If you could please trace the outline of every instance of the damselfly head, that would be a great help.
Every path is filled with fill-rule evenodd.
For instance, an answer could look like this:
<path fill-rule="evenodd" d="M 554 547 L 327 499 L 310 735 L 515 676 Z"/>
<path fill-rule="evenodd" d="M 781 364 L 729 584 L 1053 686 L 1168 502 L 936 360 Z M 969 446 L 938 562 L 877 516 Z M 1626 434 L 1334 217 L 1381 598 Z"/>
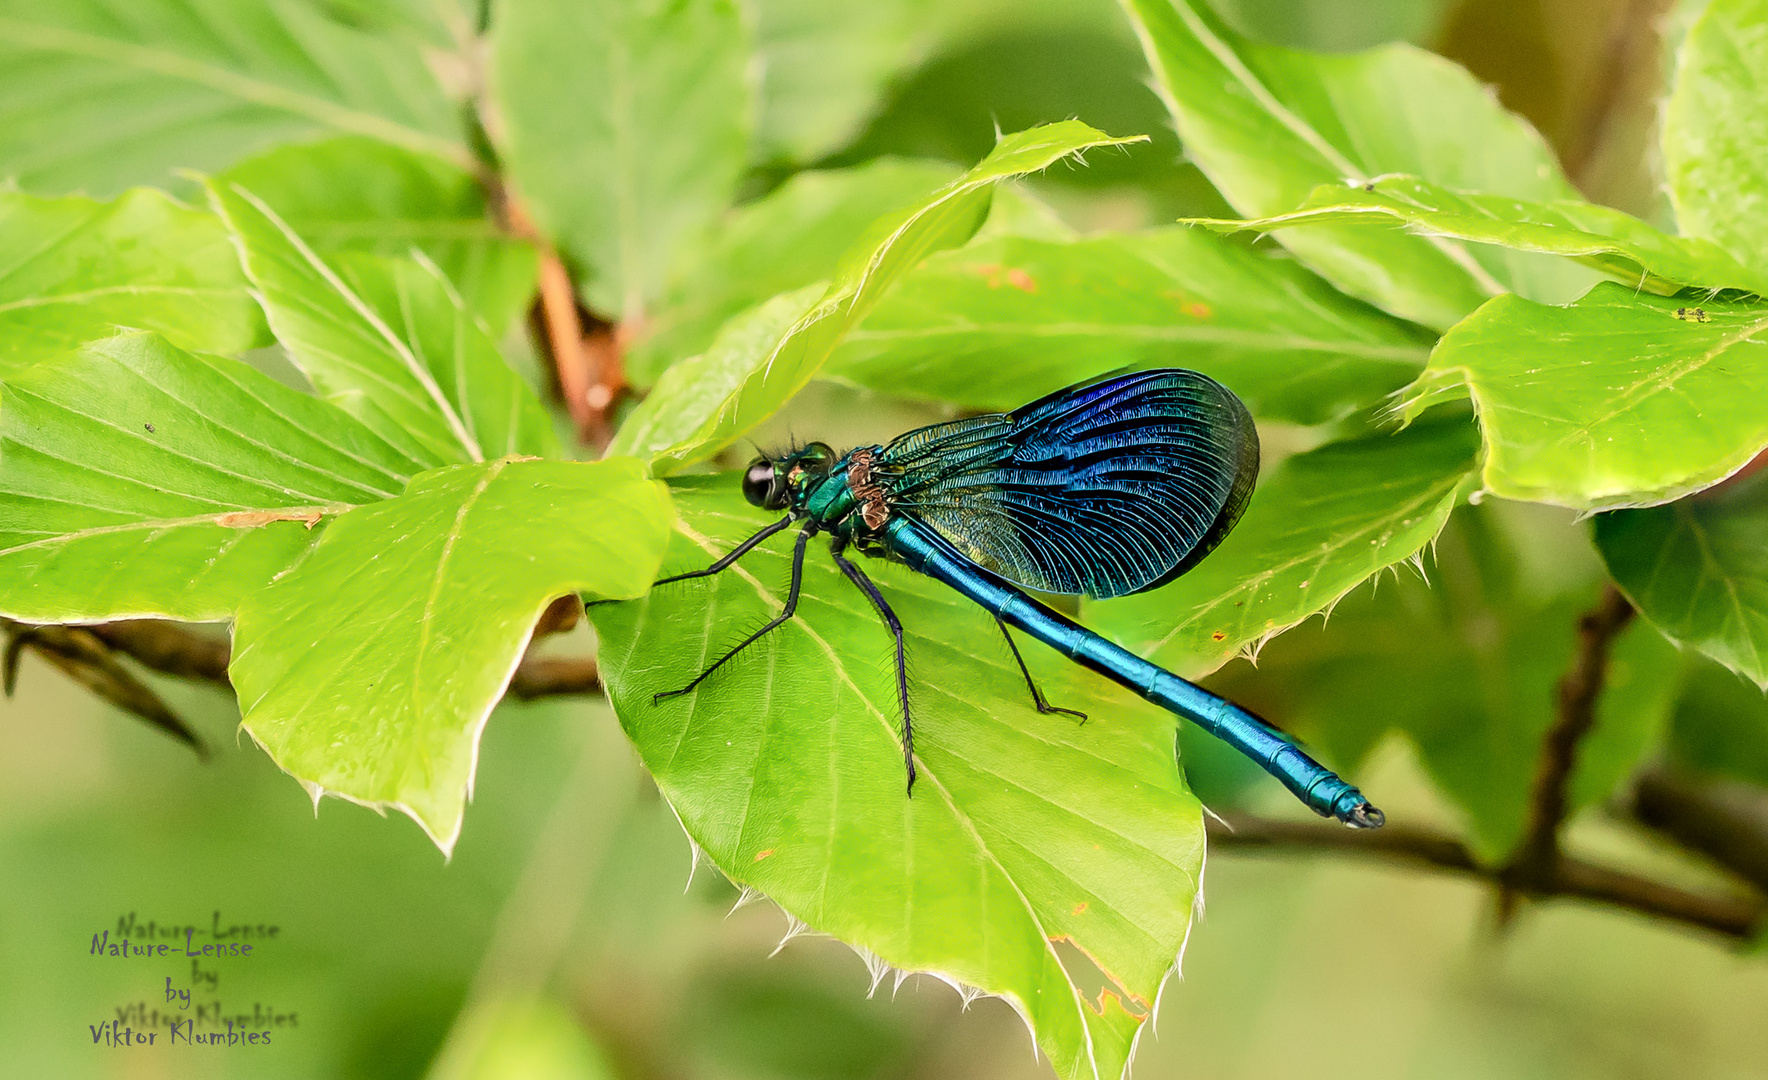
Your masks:
<path fill-rule="evenodd" d="M 788 495 L 784 484 L 780 482 L 773 462 L 764 458 L 757 458 L 748 466 L 743 479 L 742 488 L 745 499 L 753 506 L 770 510 L 781 510 L 787 506 Z"/>
<path fill-rule="evenodd" d="M 769 510 L 785 510 L 793 501 L 795 495 L 805 490 L 810 484 L 827 476 L 839 456 L 827 444 L 813 442 L 774 458 L 764 456 L 756 458 L 747 468 L 743 481 L 743 495 L 752 505 Z"/>

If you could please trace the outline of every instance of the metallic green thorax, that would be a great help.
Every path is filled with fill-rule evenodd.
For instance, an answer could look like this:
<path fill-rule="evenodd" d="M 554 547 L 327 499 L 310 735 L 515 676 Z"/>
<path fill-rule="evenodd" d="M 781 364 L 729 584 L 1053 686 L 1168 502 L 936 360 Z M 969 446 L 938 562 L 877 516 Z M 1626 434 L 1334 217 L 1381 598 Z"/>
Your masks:
<path fill-rule="evenodd" d="M 860 447 L 846 453 L 823 473 L 819 466 L 828 459 L 820 454 L 822 444 L 814 444 L 776 464 L 775 468 L 784 475 L 793 516 L 814 522 L 817 528 L 854 544 L 862 551 L 875 552 L 889 518 L 888 491 L 873 470 L 881 446 Z"/>

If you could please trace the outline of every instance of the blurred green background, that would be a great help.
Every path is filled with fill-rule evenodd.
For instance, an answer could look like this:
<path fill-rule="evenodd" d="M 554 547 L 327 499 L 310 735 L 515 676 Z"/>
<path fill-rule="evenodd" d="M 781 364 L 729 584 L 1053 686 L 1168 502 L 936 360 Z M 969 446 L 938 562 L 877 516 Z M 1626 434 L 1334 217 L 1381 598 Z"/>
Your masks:
<path fill-rule="evenodd" d="M 486 732 L 475 802 L 455 857 L 448 865 L 413 823 L 328 800 L 319 810 L 252 745 L 232 745 L 232 705 L 217 692 L 164 687 L 221 749 L 208 766 L 27 658 L 16 697 L 0 713 L 0 1056 L 14 1077 L 335 1077 L 348 1079 L 424 1077 L 464 1006 L 503 1010 L 540 991 L 561 1010 L 550 1029 L 544 1013 L 452 1075 L 665 1078 L 994 1078 L 1046 1076 L 1022 1024 L 1003 1002 L 981 998 L 964 1011 L 953 989 L 923 976 L 866 997 L 870 977 L 861 959 L 836 941 L 800 936 L 770 958 L 787 924 L 765 901 L 730 912 L 736 891 L 705 867 L 688 887 L 690 847 L 600 703 L 560 701 L 500 708 Z M 1767 1076 L 1768 965 L 1681 932 L 1571 904 L 1528 910 L 1505 932 L 1494 929 L 1489 892 L 1455 880 L 1360 864 L 1215 854 L 1207 870 L 1208 906 L 1135 1065 L 1137 1077 L 1598 1078 L 1734 1078 Z M 217 908 L 225 921 L 276 923 L 281 933 L 248 959 L 213 961 L 227 1013 L 261 1004 L 298 1017 L 269 1049 L 195 1047 L 169 1054 L 93 1045 L 87 1029 L 129 1002 L 160 999 L 164 965 L 89 956 L 90 937 L 125 915 L 207 924 Z M 1443 817 L 1404 748 L 1394 745 L 1365 778 L 1399 819 Z M 1622 861 L 1652 860 L 1633 837 L 1596 819 L 1580 822 L 1571 843 Z M 471 1043 L 471 1015 L 455 1038 Z"/>
<path fill-rule="evenodd" d="M 837 942 L 801 936 L 770 957 L 787 924 L 766 902 L 747 905 L 709 868 L 689 880 L 690 847 L 601 702 L 579 699 L 500 707 L 485 731 L 474 803 L 451 863 L 410 822 L 329 800 L 318 809 L 249 742 L 235 743 L 233 703 L 213 690 L 154 680 L 219 750 L 209 764 L 90 697 L 28 655 L 13 699 L 0 704 L 0 1075 L 26 1077 L 255 1077 L 992 1078 L 1048 1075 L 1013 1011 L 920 976 L 875 988 L 861 959 Z M 1500 929 L 1489 891 L 1461 881 L 1343 861 L 1217 854 L 1208 868 L 1208 907 L 1137 1058 L 1136 1077 L 1221 1080 L 1302 1075 L 1369 1078 L 1735 1078 L 1768 1076 L 1768 965 L 1684 932 L 1568 903 L 1529 909 Z M 1107 0 L 926 4 L 927 33 L 864 130 L 832 165 L 892 152 L 973 162 L 1002 131 L 1074 115 L 1111 132 L 1150 131 L 1154 143 L 1036 181 L 1036 191 L 1076 228 L 1130 228 L 1221 205 L 1181 156 L 1124 19 Z M 1586 195 L 1650 218 L 1663 215 L 1650 149 L 1668 3 L 1602 0 L 1216 0 L 1219 11 L 1243 31 L 1280 44 L 1340 51 L 1403 38 L 1462 61 L 1543 130 Z M 206 924 L 216 910 L 224 920 L 280 927 L 250 958 L 209 962 L 228 1013 L 262 1007 L 297 1016 L 270 1048 L 196 1047 L 170 1054 L 95 1045 L 90 1030 L 133 1002 L 163 1009 L 165 963 L 90 956 L 90 938 L 125 917 Z M 817 388 L 781 425 L 837 442 L 886 434 L 928 419 L 923 411 L 836 388 Z M 1383 745 L 1362 778 L 1396 819 L 1451 823 L 1405 744 Z M 1573 825 L 1573 847 L 1698 883 L 1704 873 L 1595 812 Z M 1277 815 L 1294 809 L 1261 787 L 1251 805 Z M 1201 792 L 1236 787 L 1193 762 Z M 749 185 L 759 195 L 784 177 L 760 168 Z M 866 416 L 867 431 L 841 427 L 835 416 Z M 550 648 L 590 649 L 582 632 Z"/>

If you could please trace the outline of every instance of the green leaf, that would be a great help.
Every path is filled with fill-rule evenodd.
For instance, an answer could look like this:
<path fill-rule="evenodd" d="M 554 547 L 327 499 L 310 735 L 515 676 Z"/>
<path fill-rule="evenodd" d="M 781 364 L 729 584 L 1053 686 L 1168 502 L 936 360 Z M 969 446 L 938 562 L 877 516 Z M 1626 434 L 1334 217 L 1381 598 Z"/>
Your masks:
<path fill-rule="evenodd" d="M 1355 586 L 1385 568 L 1416 556 L 1434 539 L 1466 492 L 1476 460 L 1477 435 L 1465 418 L 1451 413 L 1393 435 L 1379 434 L 1354 441 L 1335 443 L 1290 458 L 1258 486 L 1244 517 L 1216 551 L 1176 582 L 1148 593 L 1086 605 L 1095 624 L 1130 648 L 1184 674 L 1200 676 L 1246 650 L 1255 654 L 1269 639 L 1334 605 Z"/>
<path fill-rule="evenodd" d="M 157 331 L 184 348 L 233 354 L 268 342 L 267 333 L 221 224 L 214 216 L 186 208 L 157 192 L 140 190 L 104 203 L 78 197 L 43 199 L 18 192 L 0 192 L 0 235 L 5 241 L 0 258 L 0 377 L 125 326 Z"/>
<path fill-rule="evenodd" d="M 339 275 L 410 349 L 435 380 L 447 402 L 457 410 L 469 440 L 487 457 L 515 455 L 556 457 L 562 454 L 548 412 L 527 384 L 508 366 L 483 325 L 436 265 L 422 256 L 398 260 L 346 253 L 336 258 Z"/>
<path fill-rule="evenodd" d="M 1403 733 L 1416 747 L 1425 768 L 1441 788 L 1467 814 L 1474 846 L 1483 861 L 1496 863 L 1512 852 L 1527 822 L 1531 788 L 1546 731 L 1555 719 L 1555 686 L 1573 664 L 1579 616 L 1595 605 L 1600 587 L 1593 581 L 1573 590 L 1542 593 L 1504 568 L 1506 540 L 1468 507 L 1442 536 L 1430 580 L 1403 570 L 1395 580 L 1345 598 L 1323 624 L 1289 633 L 1261 652 L 1257 669 L 1236 665 L 1211 685 L 1320 747 L 1330 759 L 1352 766 L 1389 732 Z M 1674 700 L 1678 659 L 1675 649 L 1647 625 L 1635 624 L 1616 641 L 1593 732 L 1582 742 L 1568 795 L 1573 810 L 1605 800 L 1657 744 Z"/>
<path fill-rule="evenodd" d="M 415 47 L 348 28 L 324 17 L 314 4 L 292 0 L 132 0 L 122 8 L 106 0 L 0 0 L 0 175 L 12 175 L 28 190 L 57 194 L 78 189 L 102 197 L 136 184 L 165 184 L 174 168 L 215 170 L 267 145 L 341 133 L 359 134 L 470 166 L 473 158 L 462 139 L 455 113 Z"/>
<path fill-rule="evenodd" d="M 336 21 L 381 34 L 403 34 L 424 45 L 445 48 L 468 42 L 476 35 L 480 6 L 479 0 L 311 0 Z"/>
<path fill-rule="evenodd" d="M 1688 234 L 1712 240 L 1749 265 L 1768 265 L 1768 123 L 1762 73 L 1768 70 L 1768 3 L 1763 0 L 1712 0 L 1690 29 L 1678 56 L 1673 88 L 1664 113 L 1662 143 L 1669 190 L 1680 228 Z"/>
<path fill-rule="evenodd" d="M 242 162 L 216 178 L 221 187 L 237 184 L 256 195 L 321 255 L 353 250 L 397 257 L 419 249 L 442 269 L 474 311 L 481 315 L 494 335 L 501 334 L 525 309 L 534 292 L 538 257 L 532 246 L 502 233 L 491 219 L 482 188 L 473 174 L 445 160 L 360 137 L 342 137 L 311 144 L 279 147 Z"/>
<path fill-rule="evenodd" d="M 962 176 L 914 204 L 878 220 L 838 263 L 834 278 L 820 301 L 786 332 L 773 349 L 758 353 L 749 371 L 725 369 L 731 381 L 718 396 L 704 388 L 680 389 L 691 393 L 699 412 L 694 433 L 655 457 L 653 467 L 661 474 L 710 457 L 768 418 L 817 374 L 832 350 L 876 306 L 882 294 L 933 252 L 960 245 L 973 235 L 987 214 L 993 185 L 1011 177 L 1037 171 L 1084 149 L 1136 141 L 1109 137 L 1076 121 L 1064 121 L 1003 137 L 992 154 Z M 676 401 L 654 393 L 639 408 L 657 413 L 678 409 Z"/>
<path fill-rule="evenodd" d="M 629 458 L 589 463 L 505 459 L 439 469 L 416 477 L 401 497 L 348 511 L 333 522 L 307 559 L 240 605 L 230 677 L 238 691 L 244 726 L 282 768 L 314 790 L 409 813 L 446 853 L 458 837 L 483 725 L 501 695 L 541 612 L 556 597 L 577 591 L 612 599 L 641 595 L 655 576 L 671 517 L 666 491 Z"/>
<path fill-rule="evenodd" d="M 1442 399 L 1470 392 L 1483 429 L 1486 451 L 1482 477 L 1485 490 L 1507 498 L 1554 503 L 1578 509 L 1605 509 L 1656 504 L 1699 490 L 1737 471 L 1768 443 L 1768 342 L 1757 338 L 1768 325 L 1768 304 L 1714 301 L 1700 303 L 1645 295 L 1615 283 L 1602 283 L 1570 307 L 1543 306 L 1512 296 L 1496 298 L 1441 339 L 1403 410 L 1408 417 Z"/>
<path fill-rule="evenodd" d="M 186 354 L 151 334 L 129 334 L 102 341 L 8 377 L 0 388 L 0 608 L 10 617 L 43 623 L 153 616 L 198 621 L 228 617 L 244 596 L 262 587 L 306 552 L 323 517 L 398 494 L 421 467 L 335 406 L 288 388 L 237 361 Z"/>
<path fill-rule="evenodd" d="M 886 82 L 913 59 L 922 31 L 923 0 L 880 0 L 858 5 L 835 5 L 816 0 L 763 0 L 755 6 L 757 51 L 761 67 L 760 109 L 751 158 L 760 162 L 811 163 L 847 145 L 878 107 Z"/>
<path fill-rule="evenodd" d="M 649 396 L 630 413 L 607 449 L 608 456 L 629 455 L 649 460 L 693 439 L 709 415 L 716 418 L 732 407 L 731 387 L 740 387 L 775 350 L 781 340 L 822 298 L 827 288 L 820 282 L 780 295 L 730 320 L 705 352 L 666 369 Z"/>
<path fill-rule="evenodd" d="M 1768 698 L 1761 689 L 1718 664 L 1692 655 L 1682 681 L 1671 724 L 1668 752 L 1677 763 L 1705 773 L 1726 776 L 1768 787 Z"/>
<path fill-rule="evenodd" d="M 1630 287 L 1670 296 L 1686 286 L 1768 293 L 1768 271 L 1747 269 L 1716 245 L 1702 239 L 1669 236 L 1626 213 L 1583 201 L 1526 202 L 1492 195 L 1451 191 L 1411 176 L 1389 175 L 1361 184 L 1322 185 L 1294 212 L 1252 220 L 1193 219 L 1197 223 L 1230 233 L 1244 228 L 1268 231 L 1322 222 L 1370 222 L 1401 226 L 1413 234 L 1454 238 L 1524 252 L 1539 252 L 1573 258 Z"/>
<path fill-rule="evenodd" d="M 975 409 L 1006 410 L 1051 391 L 1127 366 L 1181 366 L 1203 371 L 1234 389 L 1257 416 L 1306 424 L 1326 422 L 1372 403 L 1415 377 L 1428 355 L 1429 341 L 1416 330 L 1347 299 L 1295 264 L 1264 257 L 1196 230 L 1171 228 L 1146 233 L 1095 237 L 1067 243 L 1005 237 L 935 256 L 910 274 L 833 354 L 826 374 L 888 392 L 950 401 Z"/>
<path fill-rule="evenodd" d="M 555 438 L 543 407 L 497 352 L 496 347 L 434 264 L 418 260 L 386 260 L 366 255 L 339 255 L 331 265 L 249 190 L 211 184 L 210 195 L 236 237 L 247 274 L 256 285 L 273 329 L 295 362 L 317 388 L 413 458 L 430 466 L 517 453 L 537 455 L 558 453 Z"/>
<path fill-rule="evenodd" d="M 681 686 L 745 632 L 780 609 L 791 544 L 776 539 L 711 581 L 664 587 L 639 603 L 593 608 L 603 673 L 622 724 L 692 838 L 733 881 L 769 895 L 794 917 L 902 970 L 920 970 L 1009 999 L 1030 1024 L 1059 1076 L 1117 1078 L 1189 929 L 1204 854 L 1200 809 L 1179 778 L 1173 751 L 1175 719 L 1045 649 L 1025 647 L 1026 661 L 1053 702 L 1089 712 L 1088 722 L 1036 714 L 1011 655 L 986 613 L 945 588 L 895 565 L 866 562 L 906 629 L 919 780 L 907 798 L 890 639 L 869 602 L 818 552 L 807 558 L 798 618 L 755 645 L 688 697 L 652 704 L 652 694 Z M 703 567 L 767 522 L 736 495 L 736 476 L 684 481 L 674 489 L 683 516 L 664 566 L 669 574 Z"/>
<path fill-rule="evenodd" d="M 498 5 L 492 33 L 494 90 L 502 123 L 502 149 L 509 172 L 538 225 L 586 271 L 585 298 L 595 311 L 622 322 L 640 322 L 675 267 L 731 202 L 745 161 L 752 99 L 749 35 L 735 0 L 506 0 Z"/>
<path fill-rule="evenodd" d="M 1454 63 L 1408 45 L 1392 45 L 1352 55 L 1322 55 L 1257 45 L 1216 26 L 1187 0 L 1122 0 L 1140 36 L 1158 87 L 1174 116 L 1187 153 L 1243 217 L 1260 218 L 1291 211 L 1318 185 L 1406 172 L 1444 186 L 1536 201 L 1577 198 L 1540 137 L 1521 120 L 1503 110 L 1490 91 Z M 1547 300 L 1567 300 L 1588 284 L 1588 273 L 1559 261 L 1467 247 L 1448 238 L 1407 236 L 1358 224 L 1325 224 L 1279 233 L 1283 244 L 1342 291 L 1439 330 L 1452 325 L 1490 295 L 1509 290 Z"/>
<path fill-rule="evenodd" d="M 1698 650 L 1768 689 L 1768 472 L 1758 470 L 1753 475 L 1664 506 L 1599 515 L 1595 523 L 1595 539 L 1616 582 L 1647 618 L 1673 640 Z"/>
<path fill-rule="evenodd" d="M 704 351 L 727 319 L 771 297 L 832 276 L 841 257 L 881 215 L 918 200 L 956 176 L 956 168 L 942 163 L 885 159 L 848 169 L 798 173 L 770 195 L 731 212 L 704 254 L 659 307 L 656 317 L 643 325 L 626 358 L 628 376 L 639 385 L 650 386 L 670 364 Z"/>
<path fill-rule="evenodd" d="M 1395 40 L 1424 42 L 1441 35 L 1446 18 L 1457 11 L 1453 0 L 1208 0 L 1211 9 L 1236 29 L 1259 41 L 1327 52 L 1347 52 Z"/>

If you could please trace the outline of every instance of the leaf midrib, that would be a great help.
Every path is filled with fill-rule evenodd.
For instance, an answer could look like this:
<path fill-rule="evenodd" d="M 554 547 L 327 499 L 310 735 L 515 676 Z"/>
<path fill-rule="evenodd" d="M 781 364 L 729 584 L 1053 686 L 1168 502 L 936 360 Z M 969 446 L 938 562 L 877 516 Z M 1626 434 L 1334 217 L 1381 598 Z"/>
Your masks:
<path fill-rule="evenodd" d="M 58 52 L 100 62 L 110 62 L 199 85 L 246 102 L 302 116 L 338 130 L 369 136 L 408 149 L 435 154 L 469 170 L 476 164 L 466 145 L 416 129 L 380 116 L 210 64 L 169 50 L 105 38 L 97 35 L 0 16 L 0 33 L 16 44 L 49 52 Z"/>
<path fill-rule="evenodd" d="M 873 341 L 890 342 L 991 333 L 1004 337 L 1110 337 L 1158 342 L 1208 343 L 1254 348 L 1333 353 L 1422 367 L 1430 352 L 1430 346 L 1333 340 L 1225 327 L 1116 322 L 1071 322 L 1024 323 L 978 322 L 963 320 L 927 327 L 853 331 L 846 335 L 847 342 Z"/>
<path fill-rule="evenodd" d="M 0 548 L 0 558 L 35 548 L 45 547 L 112 534 L 134 531 L 157 531 L 190 526 L 211 526 L 235 528 L 242 533 L 250 531 L 254 526 L 221 526 L 218 519 L 242 512 L 236 509 L 216 513 L 177 518 L 155 518 L 52 535 L 8 548 Z M 334 516 L 354 507 L 345 504 L 276 507 L 273 512 L 280 514 L 313 514 L 321 516 Z M 88 509 L 106 509 L 87 505 Z"/>
<path fill-rule="evenodd" d="M 174 296 L 232 298 L 245 299 L 247 294 L 243 286 L 217 286 L 209 287 L 131 284 L 102 287 L 75 292 L 47 294 L 0 302 L 0 314 L 14 311 L 70 304 L 83 304 L 109 296 Z"/>
<path fill-rule="evenodd" d="M 472 435 L 460 412 L 442 391 L 433 374 L 416 356 L 409 345 L 296 233 L 265 203 L 249 190 L 235 184 L 230 187 L 236 195 L 251 204 L 293 248 L 300 259 L 330 287 L 394 354 L 408 374 L 413 378 L 446 423 L 461 448 L 474 463 L 485 460 L 482 449 Z M 367 374 L 378 374 L 346 357 L 338 356 L 340 361 Z M 257 253 L 258 258 L 268 257 L 265 253 Z M 394 385 L 388 380 L 380 378 L 389 386 Z"/>
<path fill-rule="evenodd" d="M 917 772 L 939 792 L 946 807 L 982 856 L 1012 888 L 1026 917 L 1037 933 L 1043 948 L 1069 988 L 1089 1058 L 1093 1060 L 1093 1072 L 1098 1073 L 1092 1031 L 1085 1018 L 1086 1006 L 1075 983 L 1064 965 L 1036 910 L 1015 878 L 993 852 L 970 817 L 961 808 L 943 781 L 919 754 L 914 754 Z M 837 650 L 803 619 L 798 621 L 801 631 L 822 649 L 845 686 L 878 722 L 892 740 L 900 740 L 900 736 L 883 712 L 853 681 Z M 716 558 L 724 554 L 706 537 L 678 519 L 676 529 L 702 550 Z M 761 600 L 776 607 L 783 607 L 782 602 L 755 577 L 739 566 L 732 566 L 748 582 Z"/>
<path fill-rule="evenodd" d="M 1268 115 L 1322 156 L 1328 165 L 1337 170 L 1342 178 L 1356 178 L 1365 175 L 1367 170 L 1352 162 L 1310 125 L 1281 102 L 1250 70 L 1235 51 L 1207 28 L 1190 8 L 1188 0 L 1171 0 L 1174 11 L 1199 42 Z M 1478 263 L 1463 246 L 1440 237 L 1420 237 L 1467 274 L 1476 288 L 1490 296 L 1497 296 L 1509 291 Z M 1144 32 L 1137 19 L 1137 32 Z"/>
<path fill-rule="evenodd" d="M 1594 429 L 1613 420 L 1623 413 L 1662 393 L 1668 392 L 1684 379 L 1696 373 L 1737 346 L 1747 343 L 1768 327 L 1768 315 L 1719 339 L 1717 343 L 1703 354 L 1695 354 L 1679 362 L 1654 368 L 1651 373 L 1611 395 L 1601 406 L 1611 411 L 1571 427 L 1546 446 L 1555 449 L 1566 447 L 1575 439 L 1594 436 Z M 1489 390 L 1469 378 L 1467 385 L 1476 392 L 1481 389 Z M 1525 411 L 1505 405 L 1503 411 L 1521 413 Z M 1637 397 L 1632 396 L 1643 390 L 1647 392 Z M 1469 377 L 1472 371 L 1462 366 Z"/>

